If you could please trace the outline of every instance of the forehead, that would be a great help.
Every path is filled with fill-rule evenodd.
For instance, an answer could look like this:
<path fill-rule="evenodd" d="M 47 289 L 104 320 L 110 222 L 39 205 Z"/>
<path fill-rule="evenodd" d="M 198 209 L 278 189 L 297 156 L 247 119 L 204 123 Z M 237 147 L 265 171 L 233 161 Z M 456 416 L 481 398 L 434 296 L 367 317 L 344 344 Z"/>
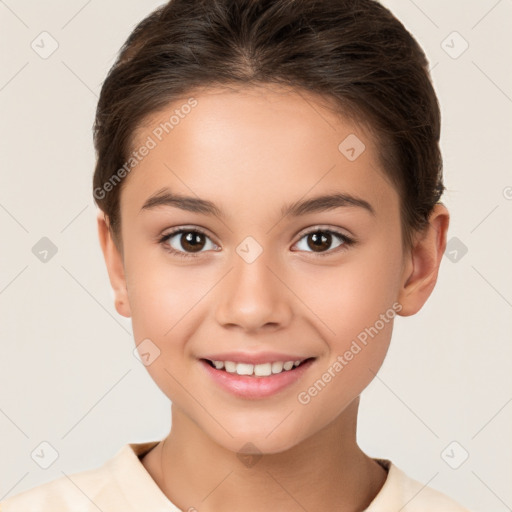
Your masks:
<path fill-rule="evenodd" d="M 380 166 L 377 146 L 368 126 L 343 116 L 333 110 L 333 103 L 309 92 L 277 86 L 230 88 L 225 87 L 204 89 L 177 100 L 160 111 L 149 116 L 142 122 L 133 137 L 132 152 L 151 145 L 126 179 L 121 196 L 121 209 L 134 207 L 140 209 L 149 195 L 166 186 L 182 194 L 195 195 L 221 203 L 226 198 L 232 200 L 239 198 L 238 208 L 255 198 L 278 201 L 284 196 L 295 200 L 307 194 L 337 190 L 360 195 L 365 194 L 377 204 L 394 192 Z"/>
<path fill-rule="evenodd" d="M 319 130 L 321 137 L 325 138 L 325 131 L 336 132 L 336 138 L 345 131 L 357 134 L 372 146 L 374 142 L 370 127 L 363 119 L 348 116 L 348 110 L 341 116 L 339 112 L 341 105 L 336 104 L 332 98 L 284 85 L 268 84 L 268 85 L 204 87 L 175 100 L 164 108 L 143 118 L 135 130 L 132 139 L 132 150 L 142 144 L 149 133 L 160 143 L 169 135 L 178 135 L 189 127 L 195 129 L 198 123 L 202 125 L 201 132 L 207 134 L 209 140 L 217 142 L 226 134 L 226 124 L 233 122 L 240 137 L 259 135 L 258 141 L 266 139 L 275 139 L 278 133 L 282 135 L 280 143 L 287 139 L 291 142 L 296 142 L 296 137 L 311 139 L 311 132 Z M 278 130 L 286 126 L 286 133 L 282 134 Z M 201 134 L 196 129 L 196 136 Z M 319 142 L 317 137 L 315 143 Z"/>

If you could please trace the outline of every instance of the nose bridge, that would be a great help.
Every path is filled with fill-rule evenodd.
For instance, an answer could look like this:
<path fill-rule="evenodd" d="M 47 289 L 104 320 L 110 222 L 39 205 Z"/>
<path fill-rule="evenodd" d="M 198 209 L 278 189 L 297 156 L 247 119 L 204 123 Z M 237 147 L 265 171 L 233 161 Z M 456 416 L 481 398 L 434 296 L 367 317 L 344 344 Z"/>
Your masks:
<path fill-rule="evenodd" d="M 247 239 L 236 248 L 233 253 L 231 264 L 232 269 L 224 279 L 218 293 L 218 297 L 216 314 L 218 322 L 223 325 L 234 324 L 248 330 L 254 330 L 269 324 L 281 326 L 287 323 L 291 314 L 289 296 L 286 292 L 286 288 L 274 274 L 275 270 L 271 267 L 276 265 L 271 260 L 271 251 L 267 251 L 257 247 L 253 240 Z"/>

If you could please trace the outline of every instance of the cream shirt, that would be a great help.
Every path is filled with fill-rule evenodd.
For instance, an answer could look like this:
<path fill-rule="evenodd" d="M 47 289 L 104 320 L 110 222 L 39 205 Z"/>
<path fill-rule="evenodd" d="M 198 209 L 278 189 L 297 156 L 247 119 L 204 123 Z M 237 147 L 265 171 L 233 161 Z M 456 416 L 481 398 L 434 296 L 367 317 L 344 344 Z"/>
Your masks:
<path fill-rule="evenodd" d="M 126 444 L 113 457 L 97 468 L 63 476 L 12 496 L 0 503 L 0 512 L 182 512 L 164 494 L 142 464 L 140 458 L 160 441 Z M 387 459 L 374 459 L 388 471 L 388 476 L 381 490 L 364 512 L 470 512 L 445 495 L 410 478 L 400 469 Z M 194 512 L 193 503 L 191 507 L 183 512 Z M 197 512 L 201 511 L 197 503 Z"/>

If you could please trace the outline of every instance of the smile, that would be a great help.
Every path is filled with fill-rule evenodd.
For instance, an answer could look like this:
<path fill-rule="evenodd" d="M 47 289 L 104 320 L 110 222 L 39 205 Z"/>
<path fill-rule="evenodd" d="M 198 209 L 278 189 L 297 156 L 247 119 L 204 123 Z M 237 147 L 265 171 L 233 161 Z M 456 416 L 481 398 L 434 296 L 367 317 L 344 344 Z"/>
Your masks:
<path fill-rule="evenodd" d="M 216 359 L 200 359 L 201 366 L 213 382 L 226 392 L 237 397 L 247 399 L 261 399 L 269 397 L 292 387 L 305 373 L 315 361 L 315 356 L 304 359 L 277 361 L 270 361 L 250 363 L 241 361 L 235 361 Z"/>
<path fill-rule="evenodd" d="M 287 361 L 278 361 L 259 364 L 254 364 L 241 362 L 225 361 L 221 361 L 215 360 L 211 361 L 207 360 L 210 364 L 218 370 L 223 370 L 229 373 L 235 373 L 239 375 L 243 375 L 261 377 L 268 376 L 281 373 L 285 371 L 289 371 L 298 366 L 308 359 L 303 360 Z"/>

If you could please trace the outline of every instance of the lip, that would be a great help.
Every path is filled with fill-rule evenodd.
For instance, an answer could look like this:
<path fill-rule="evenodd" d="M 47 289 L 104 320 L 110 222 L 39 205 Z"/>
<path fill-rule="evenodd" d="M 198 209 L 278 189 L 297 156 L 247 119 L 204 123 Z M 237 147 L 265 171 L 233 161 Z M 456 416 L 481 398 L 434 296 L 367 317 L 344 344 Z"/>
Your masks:
<path fill-rule="evenodd" d="M 206 355 L 200 359 L 207 359 L 211 361 L 231 361 L 237 363 L 260 364 L 278 362 L 296 361 L 298 360 L 302 361 L 312 356 L 293 355 L 273 352 L 261 352 L 257 353 L 239 352 L 228 352 L 226 353 L 221 353 Z"/>
<path fill-rule="evenodd" d="M 263 377 L 239 375 L 214 368 L 204 359 L 199 360 L 201 366 L 211 379 L 222 389 L 238 397 L 249 399 L 261 399 L 273 396 L 291 386 L 303 377 L 304 374 L 314 362 L 316 358 L 299 358 L 295 359 L 309 359 L 298 366 L 290 370 L 268 376 Z M 271 362 L 270 359 L 263 360 L 255 358 L 254 360 L 266 362 Z M 236 362 L 249 362 L 247 358 Z M 278 361 L 284 360 L 281 358 L 271 360 Z M 285 361 L 293 360 L 292 356 Z M 229 360 L 233 361 L 233 359 L 217 359 L 220 360 Z M 221 355 L 226 358 L 226 353 Z M 277 356 L 274 353 L 272 357 Z"/>

